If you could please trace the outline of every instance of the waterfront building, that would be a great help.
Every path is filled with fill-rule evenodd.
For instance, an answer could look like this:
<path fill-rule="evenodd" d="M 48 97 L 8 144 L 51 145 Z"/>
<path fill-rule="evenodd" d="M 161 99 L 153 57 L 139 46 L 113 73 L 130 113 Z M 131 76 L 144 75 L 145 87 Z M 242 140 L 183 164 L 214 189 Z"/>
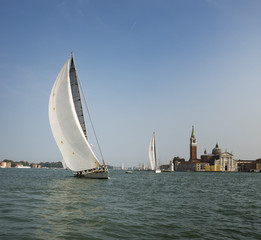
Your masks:
<path fill-rule="evenodd" d="M 209 163 L 203 162 L 196 160 L 192 161 L 186 161 L 176 162 L 175 165 L 175 171 L 185 171 L 200 172 L 207 171 L 209 168 L 210 170 Z"/>
<path fill-rule="evenodd" d="M 11 162 L 6 162 L 6 168 L 11 168 Z"/>
<path fill-rule="evenodd" d="M 174 165 L 173 161 L 170 161 L 170 171 L 174 171 Z"/>
<path fill-rule="evenodd" d="M 218 143 L 216 143 L 216 145 L 213 149 L 211 154 L 207 154 L 206 151 L 206 149 L 203 155 L 201 155 L 201 162 L 207 162 L 210 164 L 210 168 L 208 169 L 207 167 L 206 171 L 216 171 L 229 172 L 233 172 L 238 170 L 237 163 L 234 159 L 234 158 L 233 154 L 226 151 L 224 152 L 220 149 Z"/>
<path fill-rule="evenodd" d="M 41 165 L 36 163 L 33 163 L 32 166 L 32 168 L 41 168 Z"/>
<path fill-rule="evenodd" d="M 238 165 L 238 171 L 243 172 L 261 172 L 261 157 L 260 159 L 252 160 L 236 160 Z"/>
<path fill-rule="evenodd" d="M 197 140 L 195 134 L 194 126 L 192 126 L 192 131 L 190 139 L 190 157 L 189 161 L 176 161 L 175 164 L 175 170 L 178 171 L 212 171 L 233 172 L 238 170 L 238 167 L 237 162 L 234 158 L 233 154 L 226 151 L 224 153 L 219 147 L 217 142 L 216 145 L 213 149 L 211 153 L 207 153 L 206 149 L 203 155 L 201 155 L 200 159 L 197 159 Z"/>
<path fill-rule="evenodd" d="M 4 161 L 0 162 L 0 168 L 11 168 L 11 162 L 7 162 Z"/>
<path fill-rule="evenodd" d="M 6 162 L 0 162 L 0 168 L 6 168 Z"/>
<path fill-rule="evenodd" d="M 173 160 L 172 162 L 171 160 L 169 164 L 160 165 L 160 170 L 163 172 L 173 172 L 174 170 L 174 165 Z"/>

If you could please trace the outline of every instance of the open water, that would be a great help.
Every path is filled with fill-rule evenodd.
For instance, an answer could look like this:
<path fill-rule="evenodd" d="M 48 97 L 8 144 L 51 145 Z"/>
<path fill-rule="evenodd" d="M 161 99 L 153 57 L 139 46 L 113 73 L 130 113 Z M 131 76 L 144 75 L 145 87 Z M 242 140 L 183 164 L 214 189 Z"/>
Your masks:
<path fill-rule="evenodd" d="M 47 169 L 0 169 L 0 240 L 11 239 L 92 239 L 175 239 L 261 239 L 261 173 L 200 173 L 178 172 L 156 174 L 152 172 L 140 171 L 135 171 L 131 174 L 127 174 L 123 171 L 110 171 L 110 180 L 80 179 L 73 177 L 71 171 Z"/>

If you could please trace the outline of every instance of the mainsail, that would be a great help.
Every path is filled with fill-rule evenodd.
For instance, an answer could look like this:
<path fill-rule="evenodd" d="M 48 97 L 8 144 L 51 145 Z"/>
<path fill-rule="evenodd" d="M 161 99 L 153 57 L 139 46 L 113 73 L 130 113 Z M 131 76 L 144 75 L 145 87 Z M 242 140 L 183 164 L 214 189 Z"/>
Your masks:
<path fill-rule="evenodd" d="M 73 171 L 82 171 L 100 167 L 101 165 L 94 153 L 87 139 L 86 128 L 83 113 L 80 95 L 79 85 L 76 70 L 74 64 L 73 57 L 72 57 L 70 66 L 70 59 L 68 59 L 59 74 L 54 84 L 49 101 L 49 119 L 53 135 L 60 150 L 67 167 Z"/>
<path fill-rule="evenodd" d="M 83 109 L 81 99 L 79 84 L 76 68 L 74 63 L 74 59 L 72 57 L 71 61 L 70 70 L 70 81 L 72 94 L 75 108 L 79 121 L 85 136 L 88 141 L 86 128 L 85 121 L 83 111 Z"/>
<path fill-rule="evenodd" d="M 149 159 L 151 167 L 152 170 L 156 170 L 156 154 L 155 139 L 155 132 L 153 132 L 152 138 L 149 145 Z"/>

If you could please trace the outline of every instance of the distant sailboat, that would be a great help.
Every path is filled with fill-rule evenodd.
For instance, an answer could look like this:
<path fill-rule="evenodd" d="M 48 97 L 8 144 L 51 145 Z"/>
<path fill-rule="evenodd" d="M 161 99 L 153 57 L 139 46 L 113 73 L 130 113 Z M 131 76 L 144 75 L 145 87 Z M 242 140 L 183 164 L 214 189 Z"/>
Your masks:
<path fill-rule="evenodd" d="M 88 140 L 85 122 L 80 93 L 79 83 L 77 73 L 74 62 L 73 55 L 66 63 L 61 70 L 53 86 L 49 101 L 49 119 L 51 128 L 53 135 L 63 157 L 63 166 L 73 171 L 75 175 L 90 178 L 101 178 L 108 179 L 109 173 L 103 159 L 103 164 L 100 163 L 94 153 Z"/>
<path fill-rule="evenodd" d="M 149 145 L 149 157 L 151 168 L 151 169 L 155 171 L 155 173 L 159 173 L 162 171 L 159 168 L 156 157 L 156 149 L 155 136 L 155 132 L 153 132 L 152 138 Z"/>
<path fill-rule="evenodd" d="M 67 170 L 68 168 L 65 161 L 64 160 L 63 158 L 62 160 L 62 164 L 63 168 Z"/>

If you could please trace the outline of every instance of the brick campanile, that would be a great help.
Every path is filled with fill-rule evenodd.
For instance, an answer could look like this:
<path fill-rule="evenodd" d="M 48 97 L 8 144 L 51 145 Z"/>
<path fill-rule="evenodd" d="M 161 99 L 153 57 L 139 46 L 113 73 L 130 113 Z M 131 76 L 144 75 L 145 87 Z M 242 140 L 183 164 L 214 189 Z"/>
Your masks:
<path fill-rule="evenodd" d="M 194 130 L 194 126 L 192 126 L 192 131 L 190 141 L 190 159 L 189 159 L 190 161 L 198 159 L 197 158 L 197 143 Z"/>

